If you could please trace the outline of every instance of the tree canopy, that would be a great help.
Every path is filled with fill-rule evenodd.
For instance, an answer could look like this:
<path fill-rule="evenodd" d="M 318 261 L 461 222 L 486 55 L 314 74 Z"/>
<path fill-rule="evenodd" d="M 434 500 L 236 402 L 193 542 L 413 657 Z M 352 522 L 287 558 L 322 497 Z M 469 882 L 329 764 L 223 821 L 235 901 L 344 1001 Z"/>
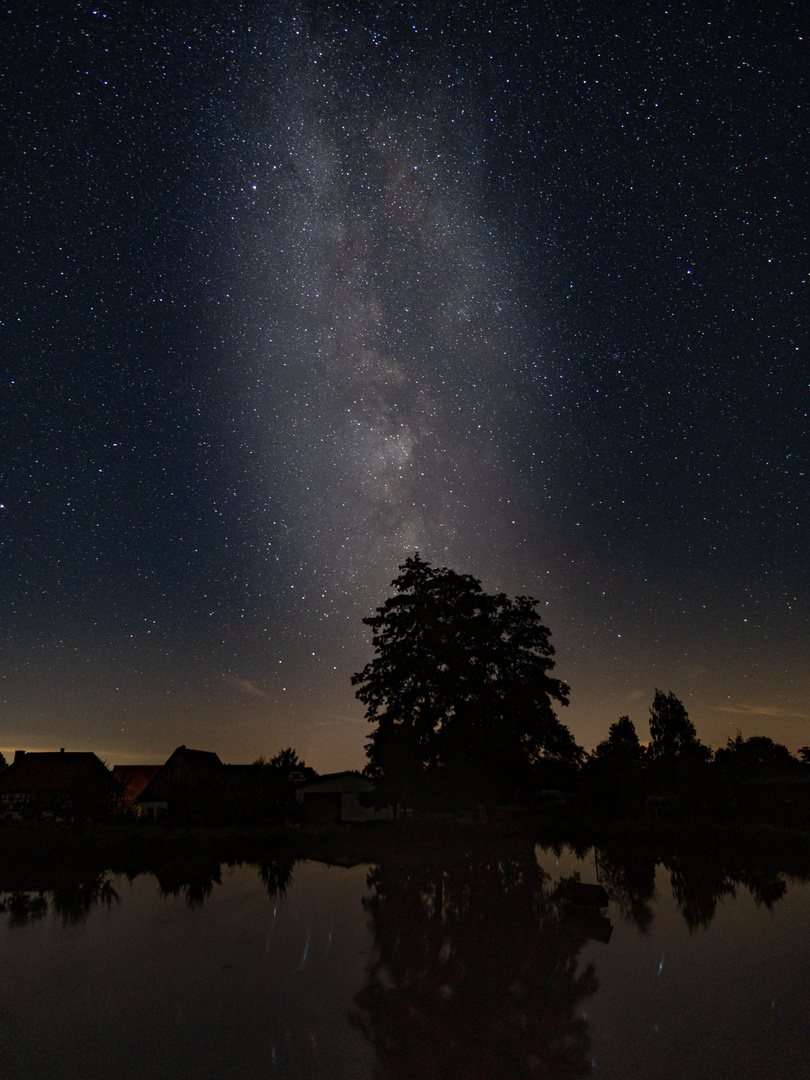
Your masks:
<path fill-rule="evenodd" d="M 738 782 L 752 778 L 787 772 L 802 768 L 800 760 L 793 756 L 787 747 L 766 736 L 753 736 L 745 740 L 739 730 L 735 739 L 728 738 L 726 747 L 718 749 L 715 753 L 714 760 L 718 770 L 731 780 Z"/>
<path fill-rule="evenodd" d="M 671 691 L 667 694 L 656 688 L 653 704 L 650 709 L 650 719 L 649 723 L 651 736 L 650 751 L 653 759 L 675 760 L 687 755 L 705 759 L 711 755 L 707 748 L 699 741 L 694 724 L 689 719 L 688 714 L 682 702 Z"/>
<path fill-rule="evenodd" d="M 610 725 L 607 739 L 598 744 L 593 756 L 599 759 L 606 758 L 623 758 L 638 761 L 643 757 L 643 749 L 639 741 L 634 725 L 628 716 L 624 715 L 615 723 Z"/>
<path fill-rule="evenodd" d="M 399 800 L 407 800 L 436 775 L 470 785 L 481 793 L 513 791 L 526 784 L 541 761 L 576 762 L 582 754 L 566 726 L 557 717 L 551 702 L 568 705 L 568 686 L 551 675 L 554 665 L 550 633 L 536 611 L 538 601 L 525 595 L 510 599 L 504 594 L 487 594 L 476 578 L 445 568 L 436 568 L 417 555 L 406 560 L 393 584 L 395 592 L 372 617 L 363 620 L 373 631 L 374 658 L 352 680 L 358 698 L 366 705 L 366 718 L 376 726 L 367 745 L 368 773 Z"/>
<path fill-rule="evenodd" d="M 296 798 L 296 790 L 299 785 L 315 779 L 318 774 L 299 758 L 293 747 L 279 749 L 277 754 L 268 761 L 262 755 L 253 764 L 255 771 L 255 800 L 263 819 L 274 824 L 282 824 L 295 820 L 299 815 L 300 808 Z"/>
<path fill-rule="evenodd" d="M 587 760 L 583 774 L 586 800 L 593 812 L 628 816 L 638 812 L 645 800 L 644 762 L 645 752 L 639 741 L 634 725 L 626 714 L 610 726 L 607 739 L 600 742 Z"/>

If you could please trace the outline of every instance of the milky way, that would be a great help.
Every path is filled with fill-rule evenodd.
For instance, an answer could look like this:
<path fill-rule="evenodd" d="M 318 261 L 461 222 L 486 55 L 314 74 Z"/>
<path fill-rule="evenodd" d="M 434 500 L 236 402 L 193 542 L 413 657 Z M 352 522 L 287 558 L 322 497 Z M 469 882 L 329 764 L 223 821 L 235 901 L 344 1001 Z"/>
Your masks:
<path fill-rule="evenodd" d="M 565 720 L 588 747 L 624 712 L 643 728 L 656 685 L 682 696 L 703 740 L 718 746 L 738 728 L 799 746 L 809 741 L 805 320 L 806 36 L 793 9 L 688 4 L 657 10 L 599 4 L 243 4 L 162 5 L 156 13 L 78 4 L 67 14 L 4 13 L 5 124 L 13 156 L 1 203 L 9 284 L 3 304 L 2 619 L 3 709 L 0 746 L 96 748 L 111 760 L 159 760 L 181 741 L 242 761 L 292 743 L 319 769 L 362 765 L 366 727 L 348 680 L 370 655 L 364 625 L 409 552 L 480 577 L 487 588 L 538 596 L 558 650 L 558 672 L 573 688 Z"/>

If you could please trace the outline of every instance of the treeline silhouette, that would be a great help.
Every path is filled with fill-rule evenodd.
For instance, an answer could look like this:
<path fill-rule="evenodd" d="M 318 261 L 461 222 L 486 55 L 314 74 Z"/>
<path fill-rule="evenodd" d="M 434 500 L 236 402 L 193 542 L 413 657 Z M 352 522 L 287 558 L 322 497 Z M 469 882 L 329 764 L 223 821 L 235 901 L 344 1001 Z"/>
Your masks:
<path fill-rule="evenodd" d="M 373 658 L 351 679 L 373 729 L 368 742 L 366 774 L 377 784 L 378 802 L 407 810 L 465 810 L 486 821 L 500 804 L 622 818 L 643 815 L 659 819 L 709 815 L 780 816 L 806 826 L 810 808 L 810 748 L 802 748 L 799 759 L 767 736 L 737 737 L 715 752 L 701 742 L 682 702 L 671 692 L 656 690 L 649 717 L 650 741 L 643 746 L 629 717 L 621 716 L 592 753 L 586 753 L 554 710 L 568 706 L 570 687 L 553 675 L 555 662 L 550 630 L 541 622 L 534 597 L 487 593 L 475 577 L 429 564 L 417 554 L 400 565 L 391 596 L 365 622 L 372 631 Z M 773 784 L 758 783 L 771 776 Z"/>
<path fill-rule="evenodd" d="M 372 800 L 378 805 L 394 804 L 402 814 L 469 813 L 481 823 L 494 822 L 520 809 L 542 820 L 572 819 L 682 821 L 696 818 L 722 822 L 766 821 L 801 828 L 810 827 L 810 747 L 803 747 L 795 757 L 786 746 L 760 734 L 746 738 L 739 732 L 716 751 L 701 742 L 682 702 L 671 692 L 656 690 L 649 717 L 650 741 L 643 745 L 628 715 L 611 724 L 606 738 L 589 753 L 572 741 L 565 754 L 535 755 L 513 769 L 499 768 L 495 757 L 496 777 L 488 776 L 484 761 L 471 760 L 466 770 L 461 760 L 416 768 L 412 761 L 396 765 L 381 778 L 373 758 L 365 770 L 378 786 Z M 301 785 L 318 778 L 290 746 L 268 760 L 260 758 L 250 766 L 225 766 L 205 783 L 172 793 L 164 820 L 170 824 L 250 826 L 285 826 L 302 821 L 302 806 L 295 794 Z M 132 815 L 132 809 L 97 798 L 95 813 L 74 816 L 74 824 Z M 33 820 L 44 817 L 42 801 L 30 800 L 23 815 Z M 407 783 L 397 781 L 407 771 Z"/>
<path fill-rule="evenodd" d="M 483 824 L 493 820 L 504 806 L 546 814 L 612 819 L 688 820 L 767 820 L 804 828 L 810 827 L 810 746 L 793 755 L 787 747 L 764 735 L 729 738 L 725 747 L 713 751 L 700 740 L 682 702 L 673 692 L 656 689 L 649 713 L 650 740 L 643 744 L 629 716 L 620 717 L 590 754 L 581 747 L 554 710 L 568 706 L 570 688 L 554 675 L 554 649 L 533 597 L 487 593 L 473 576 L 433 566 L 416 554 L 400 566 L 393 593 L 366 623 L 372 631 L 373 658 L 351 679 L 371 725 L 364 774 L 374 783 L 373 804 L 406 813 L 462 811 Z M 159 812 L 178 824 L 286 825 L 302 820 L 298 788 L 317 777 L 290 747 L 250 765 L 223 765 L 215 754 L 179 747 L 152 785 L 167 773 L 167 791 Z M 96 798 L 89 782 L 69 792 L 70 816 L 80 822 L 112 810 L 106 772 L 98 761 L 103 789 Z M 22 805 L 24 815 L 55 818 L 54 807 L 34 796 Z M 168 767 L 182 751 L 185 760 L 172 770 Z"/>
<path fill-rule="evenodd" d="M 804 746 L 795 757 L 787 747 L 766 736 L 743 737 L 741 731 L 715 752 L 701 742 L 682 702 L 671 692 L 656 691 L 650 711 L 650 741 L 643 746 L 629 717 L 623 716 L 609 728 L 608 737 L 583 759 L 570 778 L 569 790 L 577 791 L 581 807 L 590 814 L 620 818 L 639 817 L 677 819 L 700 816 L 721 820 L 745 819 L 780 819 L 796 825 L 807 824 L 810 807 L 805 799 L 810 792 L 810 748 Z"/>

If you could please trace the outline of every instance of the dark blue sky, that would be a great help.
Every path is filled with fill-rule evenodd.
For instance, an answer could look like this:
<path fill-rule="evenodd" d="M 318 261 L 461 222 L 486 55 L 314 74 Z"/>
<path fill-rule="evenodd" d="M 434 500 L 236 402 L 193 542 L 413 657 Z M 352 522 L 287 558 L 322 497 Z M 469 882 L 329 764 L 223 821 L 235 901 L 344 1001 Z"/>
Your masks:
<path fill-rule="evenodd" d="M 2 13 L 6 171 L 0 195 L 3 253 L 0 496 L 0 747 L 96 749 L 110 761 L 162 760 L 180 741 L 244 761 L 291 743 L 319 770 L 362 765 L 366 726 L 348 679 L 371 656 L 363 625 L 409 552 L 480 577 L 486 587 L 540 598 L 573 699 L 563 718 L 587 747 L 627 712 L 642 734 L 656 685 L 683 698 L 703 740 L 717 747 L 739 728 L 797 746 L 809 743 L 807 475 L 807 23 L 799 5 L 699 3 L 204 4 L 163 3 L 154 12 L 134 3 L 11 6 Z"/>

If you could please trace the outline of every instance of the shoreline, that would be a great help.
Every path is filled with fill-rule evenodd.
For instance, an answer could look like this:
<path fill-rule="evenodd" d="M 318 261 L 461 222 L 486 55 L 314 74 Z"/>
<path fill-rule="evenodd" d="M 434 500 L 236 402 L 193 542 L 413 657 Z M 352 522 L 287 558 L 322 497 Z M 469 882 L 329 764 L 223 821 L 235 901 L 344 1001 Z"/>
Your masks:
<path fill-rule="evenodd" d="M 0 868 L 104 866 L 108 869 L 135 872 L 165 861 L 202 858 L 224 862 L 257 861 L 265 857 L 313 859 L 335 865 L 377 863 L 393 858 L 458 857 L 469 851 L 524 849 L 529 845 L 640 849 L 652 856 L 678 850 L 720 854 L 735 861 L 750 858 L 810 866 L 810 831 L 763 824 L 704 822 L 597 821 L 538 818 L 530 822 L 504 823 L 481 827 L 460 819 L 441 818 L 391 823 L 340 824 L 320 827 L 200 826 L 117 824 L 89 825 L 82 829 L 70 824 L 7 822 L 0 824 Z"/>

